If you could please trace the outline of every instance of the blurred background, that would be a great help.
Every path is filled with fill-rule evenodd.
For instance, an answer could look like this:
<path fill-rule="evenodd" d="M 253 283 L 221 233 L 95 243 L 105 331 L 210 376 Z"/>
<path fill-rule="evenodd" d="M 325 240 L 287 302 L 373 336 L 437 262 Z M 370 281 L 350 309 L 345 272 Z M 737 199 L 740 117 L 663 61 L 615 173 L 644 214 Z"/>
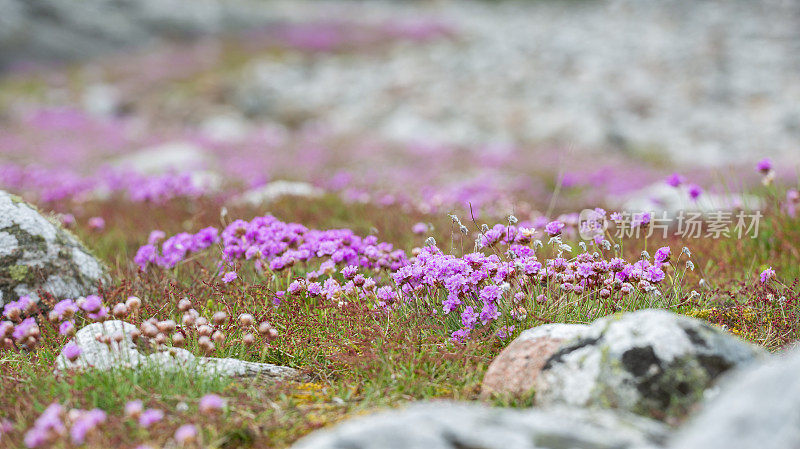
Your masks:
<path fill-rule="evenodd" d="M 175 196 L 225 192 L 234 196 L 281 180 L 280 189 L 325 189 L 352 200 L 397 204 L 433 211 L 467 203 L 501 209 L 522 203 L 547 203 L 554 189 L 573 194 L 575 206 L 610 202 L 618 204 L 659 196 L 652 185 L 677 169 L 705 188 L 724 171 L 735 184 L 759 180 L 752 162 L 767 155 L 775 160 L 778 176 L 795 176 L 791 168 L 800 158 L 800 2 L 787 0 L 745 1 L 680 0 L 376 1 L 162 0 L 0 0 L 0 185 L 43 202 L 80 201 L 121 193 L 135 200 L 162 200 Z"/>

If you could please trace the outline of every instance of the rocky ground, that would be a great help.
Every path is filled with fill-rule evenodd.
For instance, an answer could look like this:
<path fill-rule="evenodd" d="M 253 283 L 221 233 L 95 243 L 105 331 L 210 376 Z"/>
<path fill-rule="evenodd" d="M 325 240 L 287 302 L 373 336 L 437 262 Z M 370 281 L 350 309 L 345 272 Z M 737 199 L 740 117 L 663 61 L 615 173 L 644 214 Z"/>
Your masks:
<path fill-rule="evenodd" d="M 794 2 L 618 1 L 610 2 L 439 2 L 431 4 L 361 3 L 346 6 L 343 14 L 378 20 L 399 16 L 433 18 L 452 30 L 453 37 L 427 45 L 400 45 L 383 54 L 338 55 L 284 60 L 249 61 L 231 101 L 246 112 L 281 120 L 291 115 L 328 122 L 341 132 L 360 133 L 367 130 L 385 138 L 403 141 L 419 139 L 461 144 L 558 142 L 573 147 L 602 147 L 633 154 L 664 155 L 682 163 L 712 165 L 767 155 L 782 155 L 795 161 L 800 130 L 800 7 Z M 306 7 L 313 16 L 319 7 L 326 17 L 335 5 Z"/>
<path fill-rule="evenodd" d="M 0 448 L 293 448 L 768 449 L 799 448 L 800 268 L 797 165 L 800 160 L 800 3 L 788 1 L 444 1 L 0 0 L 0 269 Z"/>

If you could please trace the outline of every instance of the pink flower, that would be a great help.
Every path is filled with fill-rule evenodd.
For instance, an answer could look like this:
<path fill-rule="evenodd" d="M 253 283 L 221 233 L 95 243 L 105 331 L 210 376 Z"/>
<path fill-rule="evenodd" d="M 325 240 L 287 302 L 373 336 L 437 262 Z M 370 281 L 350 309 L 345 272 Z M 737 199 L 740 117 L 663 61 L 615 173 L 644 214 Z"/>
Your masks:
<path fill-rule="evenodd" d="M 553 236 L 559 235 L 562 231 L 565 226 L 565 224 L 559 221 L 552 221 L 545 226 L 545 231 L 548 235 Z"/>
<path fill-rule="evenodd" d="M 765 283 L 776 276 L 776 272 L 771 267 L 761 272 L 760 277 L 760 279 L 761 283 Z"/>
<path fill-rule="evenodd" d="M 185 424 L 178 428 L 175 433 L 174 437 L 177 442 L 182 445 L 195 440 L 197 436 L 197 429 L 195 425 L 189 424 Z"/>
<path fill-rule="evenodd" d="M 426 233 L 428 231 L 428 227 L 425 223 L 419 222 L 412 226 L 412 231 L 414 234 L 418 234 L 418 235 Z"/>
<path fill-rule="evenodd" d="M 769 158 L 765 158 L 763 159 L 757 163 L 756 167 L 758 171 L 764 174 L 765 174 L 771 171 L 773 167 L 771 160 Z"/>
<path fill-rule="evenodd" d="M 208 414 L 215 412 L 220 411 L 225 407 L 226 401 L 221 397 L 215 394 L 207 394 L 200 399 L 199 404 L 199 409 L 201 413 Z"/>
<path fill-rule="evenodd" d="M 669 176 L 666 180 L 667 184 L 673 187 L 678 187 L 685 182 L 685 178 L 679 174 L 677 173 L 673 173 L 673 174 Z"/>
<path fill-rule="evenodd" d="M 671 251 L 669 247 L 665 246 L 658 249 L 655 253 L 654 258 L 655 262 L 660 263 L 658 264 L 663 263 L 669 260 Z"/>
<path fill-rule="evenodd" d="M 144 410 L 142 400 L 134 400 L 126 403 L 124 410 L 125 416 L 134 418 L 138 418 Z"/>
<path fill-rule="evenodd" d="M 73 423 L 70 429 L 70 435 L 72 443 L 76 445 L 82 445 L 85 441 L 86 435 L 91 432 L 100 424 L 106 421 L 106 413 L 99 409 L 94 409 L 87 411 L 83 411 Z"/>
<path fill-rule="evenodd" d="M 688 193 L 692 200 L 696 200 L 703 192 L 702 188 L 695 184 L 694 184 L 690 186 L 689 185 Z"/>
<path fill-rule="evenodd" d="M 63 226 L 68 228 L 73 226 L 74 225 L 76 220 L 75 219 L 74 215 L 70 214 L 64 214 L 60 216 L 61 222 Z"/>
<path fill-rule="evenodd" d="M 62 335 L 70 335 L 75 329 L 75 327 L 74 322 L 70 321 L 63 321 L 59 326 L 59 333 Z"/>
<path fill-rule="evenodd" d="M 75 361 L 79 357 L 82 352 L 81 348 L 77 345 L 73 343 L 69 343 L 64 347 L 63 352 L 64 357 L 70 361 Z"/>
<path fill-rule="evenodd" d="M 154 424 L 160 421 L 164 418 L 164 413 L 162 410 L 154 409 L 148 409 L 143 411 L 139 417 L 139 425 L 143 428 L 148 428 Z"/>
<path fill-rule="evenodd" d="M 87 223 L 90 230 L 97 231 L 99 232 L 104 230 L 106 224 L 104 219 L 101 217 L 91 217 L 88 221 Z"/>
<path fill-rule="evenodd" d="M 238 278 L 238 274 L 234 271 L 229 271 L 223 275 L 222 280 L 225 283 L 229 283 L 237 279 Z"/>

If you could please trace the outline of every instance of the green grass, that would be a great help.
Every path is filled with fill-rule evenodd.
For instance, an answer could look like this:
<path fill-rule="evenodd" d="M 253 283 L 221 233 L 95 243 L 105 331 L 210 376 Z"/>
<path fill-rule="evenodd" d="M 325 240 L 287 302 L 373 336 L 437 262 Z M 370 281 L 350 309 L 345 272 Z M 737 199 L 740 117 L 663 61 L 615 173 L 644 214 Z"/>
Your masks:
<path fill-rule="evenodd" d="M 247 311 L 269 321 L 280 331 L 280 338 L 268 346 L 249 347 L 240 342 L 245 330 L 229 325 L 225 342 L 211 355 L 292 366 L 303 371 L 309 381 L 271 384 L 257 379 L 234 379 L 149 369 L 84 372 L 57 376 L 52 373 L 55 358 L 65 341 L 49 324 L 41 325 L 45 343 L 32 353 L 3 353 L 0 363 L 0 411 L 16 423 L 17 430 L 8 441 L 21 444 L 22 432 L 48 404 L 55 400 L 69 407 L 102 408 L 110 414 L 102 432 L 91 436 L 89 447 L 131 447 L 145 442 L 157 448 L 168 443 L 176 427 L 189 421 L 202 427 L 201 447 L 286 447 L 310 431 L 377 409 L 400 406 L 412 401 L 438 399 L 479 400 L 481 379 L 491 361 L 508 343 L 487 333 L 461 346 L 448 341 L 449 333 L 459 327 L 459 317 L 429 313 L 441 305 L 439 293 L 420 296 L 417 305 L 390 316 L 373 315 L 370 305 L 354 301 L 342 307 L 301 296 L 276 308 L 272 306 L 273 291 L 285 288 L 291 278 L 304 275 L 311 267 L 294 266 L 291 273 L 274 278 L 246 269 L 240 270 L 242 282 L 222 284 L 216 276 L 213 256 L 198 256 L 172 270 L 153 269 L 142 275 L 131 263 L 132 256 L 152 229 L 162 229 L 169 234 L 223 224 L 235 218 L 250 218 L 265 213 L 257 208 L 230 208 L 227 217 L 220 217 L 221 203 L 209 200 L 177 201 L 165 206 L 122 203 L 87 203 L 77 220 L 83 224 L 89 216 L 104 216 L 109 230 L 97 234 L 80 227 L 75 231 L 110 268 L 113 281 L 103 292 L 110 304 L 135 294 L 144 301 L 141 313 L 128 319 L 136 325 L 149 316 L 180 321 L 177 301 L 187 296 L 201 316 L 210 318 L 215 311 L 224 310 L 232 317 Z M 544 287 L 534 287 L 529 298 L 545 293 L 550 298 L 546 303 L 526 302 L 526 319 L 502 324 L 516 324 L 516 332 L 548 322 L 587 323 L 607 314 L 658 306 L 723 325 L 743 337 L 773 350 L 798 336 L 797 324 L 781 321 L 782 310 L 769 297 L 772 293 L 799 296 L 790 282 L 799 273 L 791 247 L 800 235 L 800 221 L 774 213 L 764 221 L 758 239 L 682 240 L 648 241 L 647 248 L 670 245 L 675 256 L 664 298 L 656 302 L 647 295 L 635 294 L 614 305 L 595 295 L 555 295 Z M 421 244 L 424 237 L 411 234 L 411 226 L 418 221 L 433 223 L 435 239 L 458 256 L 461 252 L 459 239 L 447 217 L 398 212 L 374 206 L 348 204 L 331 196 L 309 201 L 280 201 L 269 212 L 281 219 L 320 229 L 347 227 L 363 235 L 377 230 L 380 238 L 407 250 Z M 126 402 L 136 399 L 168 413 L 164 421 L 146 431 L 120 413 Z M 212 391 L 228 399 L 230 406 L 222 416 L 204 416 L 197 413 L 197 399 Z M 776 285 L 773 291 L 752 285 L 762 267 L 772 265 L 788 285 Z M 497 406 L 525 407 L 532 404 L 532 397 L 492 397 L 484 401 Z M 644 248 L 642 241 L 624 243 L 621 255 L 631 261 Z M 685 270 L 685 256 L 677 257 L 682 246 L 690 245 L 697 271 Z M 185 348 L 197 355 L 203 355 L 192 337 Z M 697 287 L 702 276 L 717 290 Z M 700 290 L 700 296 L 686 299 L 692 289 Z"/>

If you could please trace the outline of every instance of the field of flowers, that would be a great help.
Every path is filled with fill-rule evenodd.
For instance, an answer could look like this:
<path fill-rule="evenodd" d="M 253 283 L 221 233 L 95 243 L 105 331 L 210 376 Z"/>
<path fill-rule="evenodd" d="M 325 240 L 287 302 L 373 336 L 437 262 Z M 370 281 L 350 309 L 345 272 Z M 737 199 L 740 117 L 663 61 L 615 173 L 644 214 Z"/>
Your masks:
<path fill-rule="evenodd" d="M 156 448 L 161 447 L 287 447 L 313 430 L 371 411 L 425 399 L 443 398 L 522 407 L 526 402 L 503 397 L 480 398 L 481 379 L 493 358 L 523 330 L 546 323 L 587 323 L 614 313 L 657 308 L 701 319 L 770 351 L 782 350 L 800 338 L 800 224 L 797 168 L 768 158 L 720 169 L 672 164 L 669 160 L 582 148 L 578 151 L 554 143 L 468 146 L 421 141 L 402 143 L 328 129 L 323 123 L 247 119 L 220 102 L 248 58 L 383 52 L 395 45 L 423 45 L 434 39 L 455 39 L 456 31 L 440 23 L 421 21 L 358 27 L 334 22 L 285 28 L 239 40 L 202 42 L 65 67 L 20 69 L 0 80 L 0 188 L 36 206 L 38 211 L 75 235 L 109 271 L 92 295 L 59 299 L 42 291 L 4 301 L 0 326 L 0 447 Z M 82 349 L 70 341 L 85 325 L 121 319 L 136 329 L 97 339 L 109 348 L 129 337 L 145 352 L 185 350 L 194 356 L 228 358 L 295 368 L 299 376 L 276 381 L 263 377 L 226 377 L 188 369 L 168 370 L 122 363 L 109 370 L 81 369 Z M 0 280 L 5 293 L 17 275 L 5 269 Z M 643 201 L 653 208 L 630 209 Z"/>

